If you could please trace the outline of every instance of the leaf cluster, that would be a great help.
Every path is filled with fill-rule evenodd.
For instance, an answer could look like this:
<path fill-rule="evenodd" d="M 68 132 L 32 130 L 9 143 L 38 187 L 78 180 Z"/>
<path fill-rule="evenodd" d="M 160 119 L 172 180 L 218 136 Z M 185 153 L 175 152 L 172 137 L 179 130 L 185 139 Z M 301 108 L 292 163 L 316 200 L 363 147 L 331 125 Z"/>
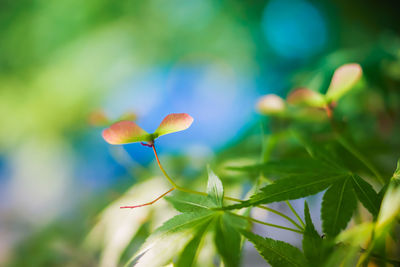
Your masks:
<path fill-rule="evenodd" d="M 178 192 L 165 198 L 179 214 L 171 218 L 151 234 L 127 264 L 138 266 L 163 266 L 172 263 L 177 266 L 214 266 L 219 263 L 228 266 L 240 266 L 244 241 L 248 240 L 265 260 L 272 266 L 347 266 L 390 263 L 399 264 L 400 260 L 385 251 L 400 247 L 398 234 L 395 230 L 399 223 L 400 201 L 400 164 L 390 179 L 388 168 L 376 163 L 377 153 L 393 159 L 393 153 L 399 145 L 394 138 L 383 139 L 379 129 L 365 134 L 369 129 L 367 123 L 358 123 L 358 118 L 351 122 L 337 118 L 347 114 L 337 102 L 352 97 L 351 91 L 361 79 L 362 71 L 359 64 L 346 64 L 336 69 L 325 95 L 305 88 L 296 89 L 284 100 L 274 95 L 263 96 L 256 106 L 261 113 L 269 115 L 270 132 L 262 131 L 262 141 L 256 144 L 252 135 L 218 157 L 215 166 L 219 176 L 209 169 L 206 193 L 184 188 L 174 183 L 156 158 L 161 170 Z M 112 144 L 146 141 L 154 148 L 154 140 L 161 135 L 183 130 L 189 127 L 193 120 L 188 114 L 169 114 L 154 133 L 149 134 L 132 122 L 126 121 L 117 122 L 103 132 L 104 139 Z M 302 238 L 302 248 L 298 248 L 289 243 L 256 234 L 253 227 L 255 223 L 295 232 Z M 313 223 L 308 202 L 304 201 L 304 212 L 301 217 L 288 201 L 307 198 L 317 194 L 321 195 L 321 228 Z M 263 209 L 276 214 L 294 225 L 295 229 L 252 218 L 252 209 Z M 276 202 L 285 202 L 296 218 L 297 222 L 287 215 L 268 206 Z M 242 200 L 230 197 L 226 194 L 220 176 L 228 189 L 239 188 L 246 197 Z M 313 119 L 315 114 L 324 114 L 317 120 Z M 254 161 L 254 155 L 262 159 Z M 376 145 L 380 150 L 371 149 Z M 386 147 L 380 144 L 388 142 Z M 306 118 L 310 113 L 312 118 Z"/>

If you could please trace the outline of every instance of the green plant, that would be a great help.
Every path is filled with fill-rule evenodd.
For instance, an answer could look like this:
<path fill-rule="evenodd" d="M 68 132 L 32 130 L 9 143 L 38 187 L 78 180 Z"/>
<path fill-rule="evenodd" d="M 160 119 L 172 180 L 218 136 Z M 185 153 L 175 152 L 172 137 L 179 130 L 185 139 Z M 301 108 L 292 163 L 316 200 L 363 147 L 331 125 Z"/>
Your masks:
<path fill-rule="evenodd" d="M 365 266 L 370 263 L 399 265 L 400 261 L 394 257 L 393 249 L 399 248 L 399 233 L 395 231 L 399 224 L 400 200 L 400 160 L 393 175 L 389 175 L 385 169 L 377 166 L 370 153 L 365 154 L 365 148 L 373 143 L 384 140 L 377 131 L 366 134 L 370 139 L 365 146 L 355 145 L 352 134 L 366 133 L 359 124 L 343 120 L 344 112 L 340 110 L 341 98 L 346 95 L 351 98 L 351 89 L 357 85 L 362 73 L 359 64 L 346 64 L 336 70 L 326 94 L 303 88 L 294 90 L 285 101 L 277 95 L 268 95 L 260 99 L 257 107 L 260 113 L 269 116 L 270 135 L 263 133 L 261 147 L 261 162 L 240 166 L 229 164 L 221 171 L 227 177 L 239 177 L 243 180 L 227 183 L 232 186 L 239 184 L 243 189 L 244 178 L 252 184 L 249 198 L 242 199 L 226 196 L 222 182 L 216 174 L 208 167 L 208 184 L 205 192 L 193 190 L 179 185 L 167 173 L 159 160 L 155 146 L 155 140 L 162 135 L 184 130 L 192 125 L 193 119 L 187 114 L 169 114 L 153 134 L 149 134 L 132 121 L 119 121 L 103 131 L 103 138 L 112 145 L 146 141 L 142 145 L 152 148 L 159 168 L 173 187 L 150 202 L 121 208 L 137 208 L 153 204 L 174 190 L 179 192 L 165 198 L 180 214 L 168 220 L 151 235 L 127 264 L 135 262 L 137 266 L 162 266 L 173 262 L 177 266 L 195 266 L 201 251 L 214 244 L 216 252 L 225 266 L 239 266 L 243 240 L 248 239 L 271 266 Z M 304 205 L 303 220 L 289 201 L 313 195 L 325 190 L 321 205 L 322 233 L 318 233 L 312 221 L 307 200 Z M 288 243 L 260 236 L 252 232 L 252 223 L 259 224 L 294 232 L 302 236 L 302 251 Z M 293 226 L 278 225 L 256 219 L 251 214 L 252 208 L 263 209 L 283 218 Z M 296 219 L 265 205 L 284 201 Z M 352 226 L 346 229 L 351 219 Z"/>

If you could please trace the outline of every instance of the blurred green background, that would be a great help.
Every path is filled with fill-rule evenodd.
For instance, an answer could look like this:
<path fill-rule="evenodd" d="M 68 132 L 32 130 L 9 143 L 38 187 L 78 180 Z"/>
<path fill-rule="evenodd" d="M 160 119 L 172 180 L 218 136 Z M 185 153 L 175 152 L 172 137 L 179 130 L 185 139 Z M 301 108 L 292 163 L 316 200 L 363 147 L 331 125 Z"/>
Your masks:
<path fill-rule="evenodd" d="M 153 163 L 151 151 L 137 144 L 111 148 L 101 137 L 102 128 L 89 125 L 88 120 L 93 111 L 102 110 L 114 120 L 128 110 L 138 115 L 138 123 L 149 131 L 154 130 L 165 115 L 174 112 L 186 112 L 194 117 L 195 122 L 188 131 L 165 137 L 159 141 L 160 154 L 171 172 L 188 180 L 202 175 L 208 162 L 253 133 L 259 118 L 254 108 L 257 98 L 268 93 L 283 95 L 292 88 L 306 85 L 317 90 L 327 84 L 335 68 L 346 62 L 358 62 L 363 66 L 370 87 L 384 94 L 382 101 L 392 107 L 397 107 L 400 74 L 399 1 L 333 1 L 282 0 L 226 1 L 209 0 L 87 1 L 0 0 L 0 266 L 97 266 L 100 260 L 104 266 L 112 266 L 119 257 L 129 257 L 129 253 L 122 254 L 121 249 L 111 248 L 109 258 L 94 248 L 83 249 L 87 235 L 95 224 L 98 213 L 136 182 L 159 174 Z M 139 240 L 144 238 L 151 226 L 137 223 Z M 148 184 L 149 196 L 156 195 L 155 188 Z M 156 220 L 160 221 L 172 213 L 167 213 Z M 129 218 L 140 222 L 137 215 Z M 133 241 L 130 250 L 138 246 Z M 111 240 L 116 232 L 110 231 Z"/>

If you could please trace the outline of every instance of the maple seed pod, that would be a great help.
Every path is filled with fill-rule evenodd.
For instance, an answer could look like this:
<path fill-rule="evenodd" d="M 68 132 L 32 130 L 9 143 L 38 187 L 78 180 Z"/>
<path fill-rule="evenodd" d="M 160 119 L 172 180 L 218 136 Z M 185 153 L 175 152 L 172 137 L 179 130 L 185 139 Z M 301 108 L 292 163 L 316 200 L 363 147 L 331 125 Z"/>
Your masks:
<path fill-rule="evenodd" d="M 326 96 L 329 102 L 336 101 L 352 89 L 357 83 L 360 79 L 362 75 L 362 69 L 360 65 L 355 63 L 350 63 L 352 64 L 347 64 L 343 65 L 336 69 L 333 76 L 329 87 L 327 91 Z"/>
<path fill-rule="evenodd" d="M 286 110 L 286 106 L 285 102 L 282 98 L 277 95 L 273 94 L 269 94 L 260 98 L 258 102 L 257 103 L 257 109 L 261 114 L 268 115 L 276 115 L 281 114 Z"/>
<path fill-rule="evenodd" d="M 289 94 L 287 98 L 287 102 L 290 104 L 295 105 L 300 105 L 305 106 L 322 108 L 327 104 L 323 95 L 319 93 L 306 88 L 298 88 L 300 89 L 296 89 Z"/>
<path fill-rule="evenodd" d="M 103 131 L 102 135 L 105 141 L 111 144 L 116 145 L 138 142 L 147 142 L 151 147 L 153 144 L 155 139 L 160 136 L 184 130 L 190 127 L 194 119 L 189 115 L 185 113 L 173 113 L 166 116 L 160 124 L 154 133 L 149 133 L 144 130 L 134 122 L 125 120 L 117 122 L 113 124 L 108 128 Z"/>

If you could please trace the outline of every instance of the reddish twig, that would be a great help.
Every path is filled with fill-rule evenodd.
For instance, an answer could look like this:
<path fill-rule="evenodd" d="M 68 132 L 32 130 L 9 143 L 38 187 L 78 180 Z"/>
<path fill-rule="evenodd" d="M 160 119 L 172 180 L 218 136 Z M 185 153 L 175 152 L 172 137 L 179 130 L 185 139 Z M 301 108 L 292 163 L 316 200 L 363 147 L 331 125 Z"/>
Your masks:
<path fill-rule="evenodd" d="M 154 203 L 169 193 L 175 189 L 175 187 L 174 187 L 170 189 L 169 190 L 158 197 L 152 201 L 147 203 L 142 204 L 133 206 L 122 206 L 120 207 L 121 209 L 130 208 L 130 209 L 146 206 L 150 205 Z"/>

